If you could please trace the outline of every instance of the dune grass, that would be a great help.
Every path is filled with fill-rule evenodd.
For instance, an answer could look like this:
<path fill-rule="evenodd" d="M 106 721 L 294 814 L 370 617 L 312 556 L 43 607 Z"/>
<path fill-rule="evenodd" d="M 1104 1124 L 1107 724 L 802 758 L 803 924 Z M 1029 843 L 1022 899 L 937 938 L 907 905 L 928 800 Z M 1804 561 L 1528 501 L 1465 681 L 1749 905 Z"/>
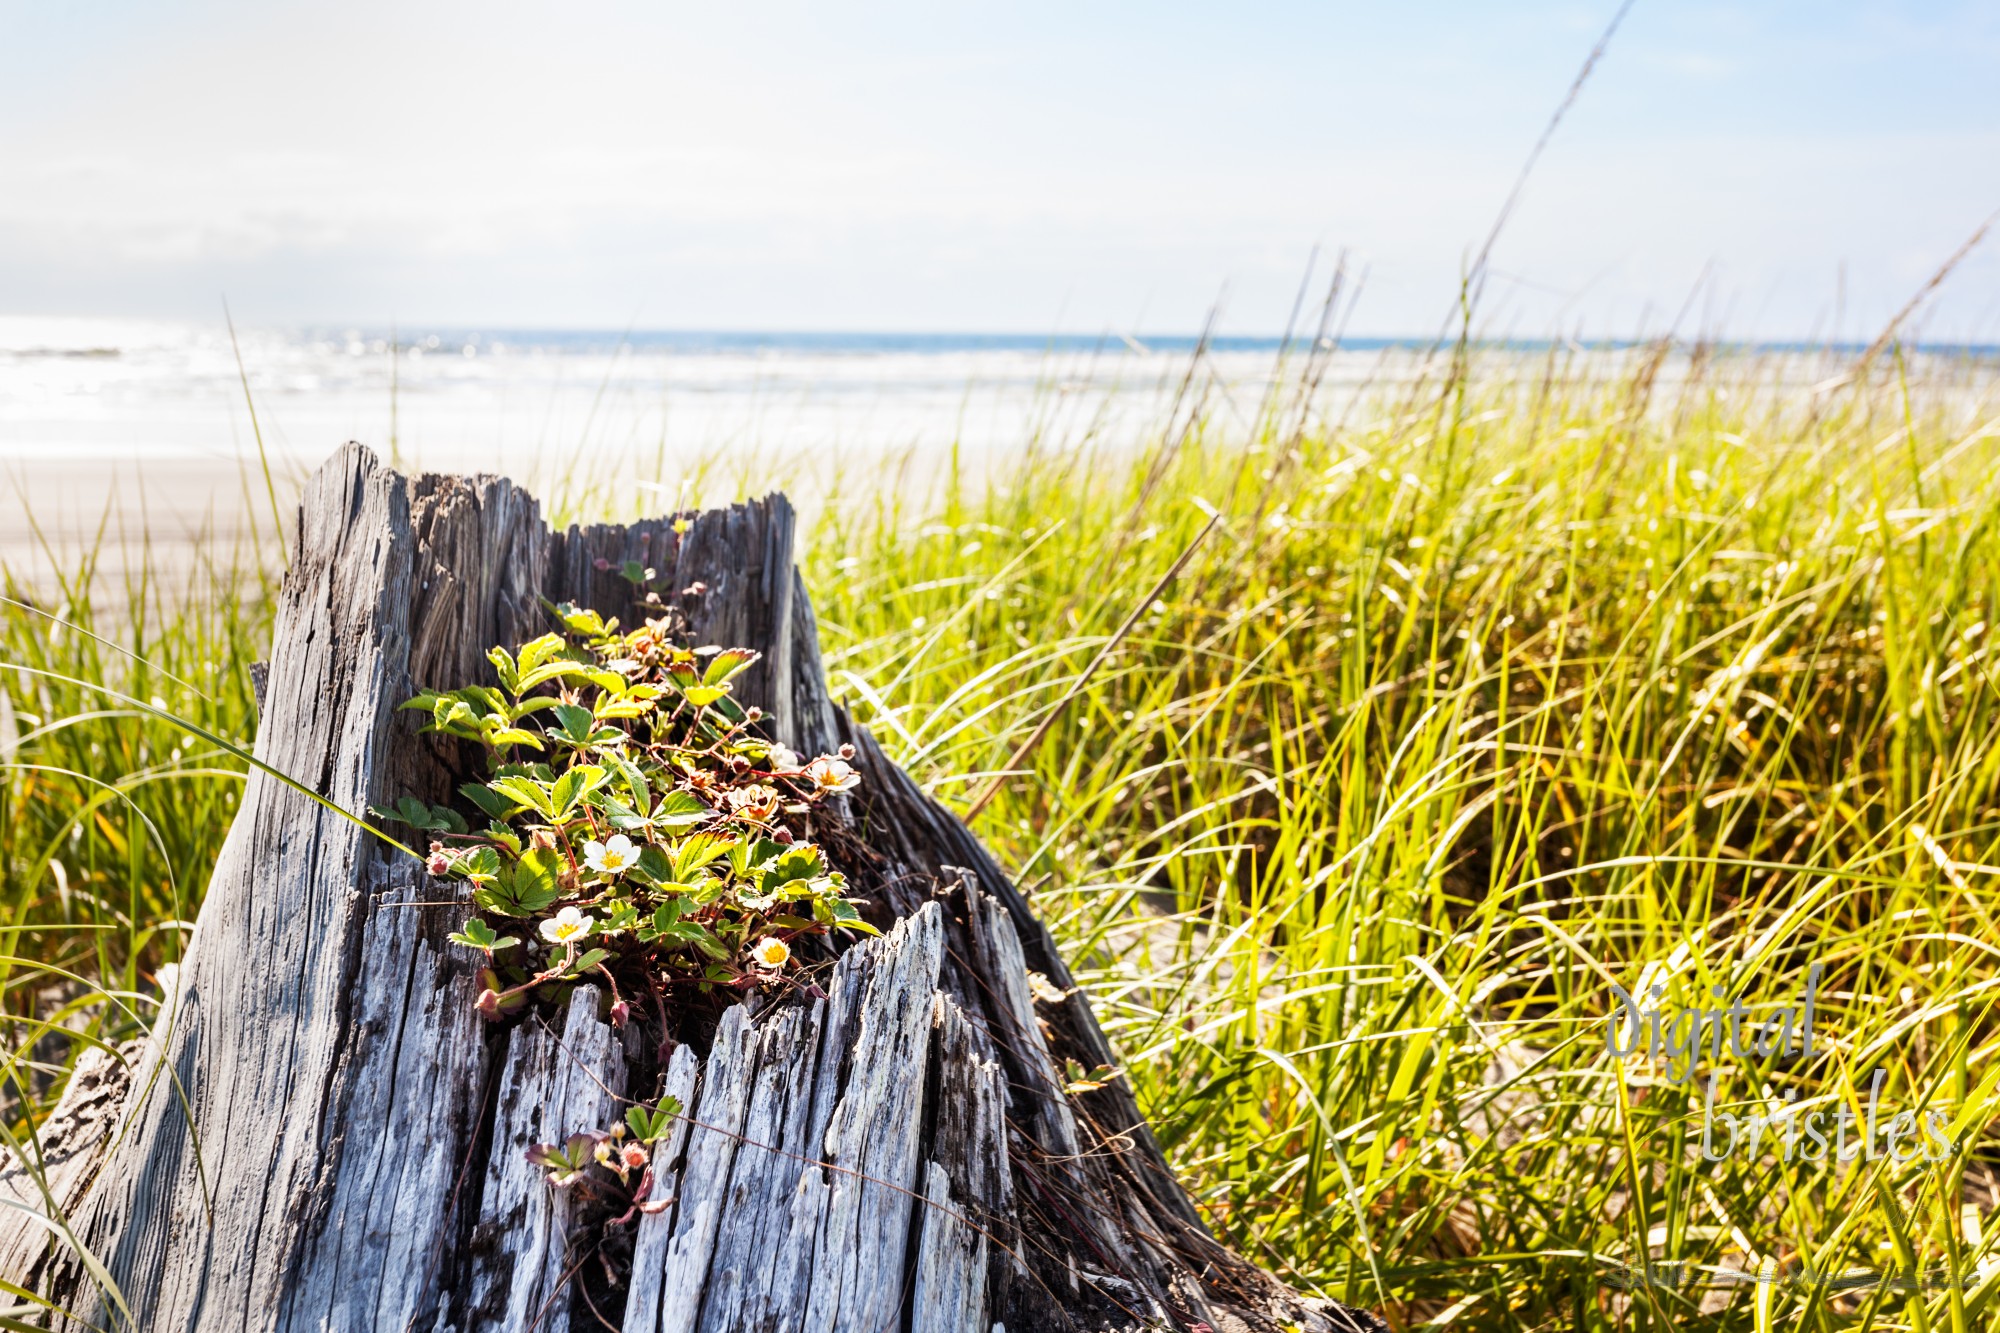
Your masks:
<path fill-rule="evenodd" d="M 176 959 L 241 793 L 241 757 L 193 733 L 185 723 L 228 739 L 254 734 L 254 704 L 246 665 L 266 653 L 274 576 L 236 549 L 199 562 L 172 587 L 161 586 L 141 544 L 129 551 L 97 546 L 55 579 L 26 584 L 7 573 L 0 589 L 0 841 L 0 1016 L 8 1024 L 0 1053 L 0 1102 L 12 1120 L 45 1097 L 84 1045 L 130 1037 L 157 1000 L 156 969 Z"/>
<path fill-rule="evenodd" d="M 2000 377 L 1979 363 L 1924 359 L 1835 384 L 1837 364 L 1636 348 L 1625 355 L 1471 353 L 1322 418 L 1276 392 L 1247 434 L 1197 417 L 1147 441 L 1029 449 L 977 481 L 954 472 L 930 495 L 847 475 L 811 524 L 803 554 L 835 691 L 938 796 L 963 808 L 1038 724 L 1054 724 L 975 822 L 1063 940 L 1146 1108 L 1219 1234 L 1303 1288 L 1382 1308 L 1399 1328 L 1974 1328 L 1990 1323 L 2000 1274 L 1993 1219 L 2000 959 L 2000 706 L 1989 648 L 2000 564 Z M 252 730 L 246 663 L 263 655 L 269 570 L 250 566 L 110 618 L 76 585 L 64 614 L 127 651 L 10 606 L 0 618 L 10 691 L 0 812 L 12 1118 L 24 1127 L 79 1044 L 129 1033 L 152 971 L 173 956 L 235 799 L 235 761 L 67 681 L 165 701 L 225 737 Z M 1792 1000 L 1820 967 L 1815 1058 L 1705 1058 L 1699 1079 L 1604 1049 L 1614 990 L 1668 986 L 1667 1007 L 1714 1006 L 1711 987 L 1761 1010 Z M 1948 1162 L 1782 1162 L 1770 1146 L 1704 1161 L 1701 1132 L 1711 1063 L 1718 1111 L 1866 1108 L 1877 1069 L 1883 1110 L 1943 1110 L 1959 1147 Z M 1224 520 L 1092 680 L 1078 676 L 1214 511 Z M 1703 1277 L 1772 1265 L 1786 1281 L 1702 1289 Z M 583 481 L 564 504 L 609 512 L 611 491 Z M 1842 1287 L 1848 1270 L 1904 1278 Z"/>

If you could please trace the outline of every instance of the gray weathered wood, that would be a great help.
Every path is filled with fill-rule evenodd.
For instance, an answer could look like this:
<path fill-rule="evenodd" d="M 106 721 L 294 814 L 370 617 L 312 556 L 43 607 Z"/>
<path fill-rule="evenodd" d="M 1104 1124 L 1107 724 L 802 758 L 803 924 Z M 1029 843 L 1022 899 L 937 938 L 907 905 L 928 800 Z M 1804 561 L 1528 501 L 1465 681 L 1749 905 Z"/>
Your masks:
<path fill-rule="evenodd" d="M 788 1007 L 769 1015 L 760 1026 L 755 1053 L 742 1075 L 749 1087 L 741 1140 L 723 1191 L 716 1241 L 701 1294 L 700 1329 L 755 1327 L 786 1312 L 793 1255 L 784 1249 L 788 1195 L 783 1182 L 798 1177 L 816 1146 L 808 1141 L 814 1076 L 820 1055 L 820 1027 L 824 1006 L 818 1001 L 810 1007 Z"/>
<path fill-rule="evenodd" d="M 662 1293 L 658 1321 L 650 1326 L 662 1333 L 687 1333 L 697 1325 L 701 1296 L 722 1223 L 731 1167 L 736 1157 L 755 1078 L 754 1058 L 758 1041 L 745 1006 L 737 1006 L 725 1014 L 702 1072 L 701 1096 L 694 1106 L 695 1126 L 691 1133 L 673 1231 L 659 1284 Z"/>
<path fill-rule="evenodd" d="M 500 1081 L 493 1141 L 481 1192 L 480 1216 L 473 1232 L 474 1261 L 468 1292 L 469 1327 L 517 1322 L 525 1312 L 536 1328 L 562 1333 L 569 1329 L 568 1276 L 591 1258 L 576 1227 L 576 1195 L 549 1187 L 543 1171 L 527 1161 L 526 1152 L 536 1144 L 560 1144 L 571 1132 L 609 1127 L 619 1121 L 626 1078 L 625 1059 L 612 1031 L 597 1015 L 604 996 L 593 986 L 574 991 L 560 1035 L 532 1020 L 512 1029 Z"/>
<path fill-rule="evenodd" d="M 940 1069 L 933 1154 L 925 1164 L 923 1183 L 922 1240 L 912 1298 L 912 1333 L 951 1333 L 955 1330 L 986 1328 L 994 1290 L 1003 1288 L 1012 1263 L 999 1249 L 1009 1242 L 1005 1221 L 1011 1204 L 1006 1146 L 1006 1079 L 1001 1066 L 953 1000 L 940 993 L 935 1002 L 934 1017 Z"/>
<path fill-rule="evenodd" d="M 812 962 L 824 998 L 773 995 L 728 1009 L 711 1035 L 606 1026 L 595 989 L 579 987 L 567 1005 L 489 1027 L 472 1013 L 476 958 L 445 940 L 465 912 L 409 858 L 266 772 L 251 776 L 163 1020 L 119 1062 L 85 1068 L 48 1126 L 40 1168 L 77 1243 L 105 1261 L 121 1296 L 96 1283 L 71 1244 L 30 1221 L 0 1222 L 0 1272 L 99 1327 L 130 1326 L 181 1330 L 564 1331 L 617 1323 L 628 1333 L 1076 1327 L 1369 1328 L 1368 1317 L 1298 1297 L 1215 1242 L 1179 1186 L 1123 1082 L 1068 1096 L 1060 1062 L 1115 1063 L 1109 1044 L 1025 898 L 962 824 L 925 795 L 828 698 L 809 599 L 792 564 L 793 513 L 780 497 L 704 513 L 678 534 L 670 519 L 550 532 L 532 498 L 502 478 L 402 477 L 350 445 L 308 484 L 264 691 L 257 757 L 349 812 L 405 793 L 447 801 L 469 758 L 394 710 L 414 689 L 486 679 L 485 648 L 542 632 L 544 599 L 575 601 L 621 617 L 647 613 L 615 568 L 631 558 L 667 573 L 665 598 L 699 640 L 760 650 L 737 695 L 765 710 L 772 735 L 809 754 L 852 742 L 865 785 L 824 817 L 821 836 L 887 933 Z M 616 1123 L 626 1104 L 667 1094 L 687 1111 L 652 1159 L 654 1212 L 622 1220 L 548 1187 L 523 1149 Z M 0 1190 L 16 1202 L 40 1198 L 29 1163 L 0 1162 Z M 1038 1001 L 1030 969 L 1067 994 Z"/>
<path fill-rule="evenodd" d="M 991 982 L 990 1009 L 1003 1028 L 1002 1048 L 1014 1054 L 1014 1076 L 1028 1091 L 1041 1147 L 1060 1162 L 1075 1159 L 1082 1151 L 1074 1114 L 1054 1065 L 1034 1007 L 1027 964 L 1011 920 L 999 902 L 979 892 L 975 881 L 967 876 L 965 886 L 972 899 L 968 914 L 977 972 Z"/>
<path fill-rule="evenodd" d="M 638 1222 L 627 1302 L 622 1325 L 624 1333 L 654 1333 L 658 1326 L 665 1266 L 681 1191 L 682 1171 L 692 1130 L 690 1116 L 698 1114 L 697 1089 L 701 1063 L 692 1047 L 681 1045 L 672 1054 L 661 1091 L 690 1113 L 676 1121 L 665 1143 L 655 1151 L 652 1201 L 666 1204 L 664 1210 L 646 1215 Z"/>

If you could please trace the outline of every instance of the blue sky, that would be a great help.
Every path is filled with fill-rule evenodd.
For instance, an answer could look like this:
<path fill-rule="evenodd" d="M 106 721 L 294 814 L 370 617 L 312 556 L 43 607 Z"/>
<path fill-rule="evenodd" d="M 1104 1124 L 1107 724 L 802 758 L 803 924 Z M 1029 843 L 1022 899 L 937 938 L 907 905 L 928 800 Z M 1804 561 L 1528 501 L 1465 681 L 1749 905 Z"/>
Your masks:
<path fill-rule="evenodd" d="M 700 6 L 654 3 L 0 3 L 0 313 L 213 317 L 224 295 L 248 321 L 518 326 L 1065 331 L 1192 329 L 1220 297 L 1226 328 L 1261 333 L 1281 327 L 1311 250 L 1347 251 L 1368 276 L 1353 329 L 1382 335 L 1432 331 L 1525 156 L 1615 3 L 816 5 Z M 1671 324 L 1747 337 L 1870 336 L 2000 201 L 2000 5 L 1692 2 L 1640 0 L 1545 157 L 1496 251 L 1486 317 L 1493 332 L 1624 334 Z M 1964 266 L 1925 315 L 1930 336 L 2000 339 L 2000 236 Z"/>

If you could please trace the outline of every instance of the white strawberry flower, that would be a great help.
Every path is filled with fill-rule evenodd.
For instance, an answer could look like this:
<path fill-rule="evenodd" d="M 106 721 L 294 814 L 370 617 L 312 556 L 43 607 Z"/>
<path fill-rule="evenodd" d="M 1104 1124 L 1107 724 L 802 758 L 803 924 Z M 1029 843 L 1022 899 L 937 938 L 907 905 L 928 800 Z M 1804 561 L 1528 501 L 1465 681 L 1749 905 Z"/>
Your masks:
<path fill-rule="evenodd" d="M 773 771 L 788 771 L 797 770 L 801 763 L 801 756 L 795 751 L 783 745 L 773 745 L 768 753 L 767 762 Z"/>
<path fill-rule="evenodd" d="M 541 933 L 546 940 L 556 945 L 568 945 L 587 939 L 594 925 L 594 920 L 573 905 L 562 908 L 555 917 L 544 920 L 540 926 Z"/>
<path fill-rule="evenodd" d="M 587 867 L 605 875 L 614 877 L 635 864 L 639 856 L 639 850 L 625 834 L 615 834 L 606 841 L 587 840 L 584 847 L 584 862 Z"/>
<path fill-rule="evenodd" d="M 758 967 L 772 970 L 781 969 L 789 960 L 791 953 L 788 945 L 782 940 L 772 937 L 766 937 L 753 946 L 751 953 L 752 962 Z"/>
<path fill-rule="evenodd" d="M 778 812 L 780 801 L 779 792 L 767 784 L 753 784 L 746 787 L 733 788 L 726 793 L 726 799 L 733 811 L 747 819 L 760 822 L 772 818 Z"/>
<path fill-rule="evenodd" d="M 847 791 L 860 784 L 861 778 L 854 768 L 842 759 L 823 755 L 813 760 L 803 771 L 812 782 L 816 790 L 823 793 L 834 793 Z"/>

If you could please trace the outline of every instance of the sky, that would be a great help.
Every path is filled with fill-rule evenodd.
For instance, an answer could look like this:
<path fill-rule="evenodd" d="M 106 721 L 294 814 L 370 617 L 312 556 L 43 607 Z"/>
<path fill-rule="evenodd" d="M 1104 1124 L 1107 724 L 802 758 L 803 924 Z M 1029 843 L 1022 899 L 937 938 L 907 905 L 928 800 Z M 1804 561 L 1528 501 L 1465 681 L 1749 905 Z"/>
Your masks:
<path fill-rule="evenodd" d="M 225 297 L 243 321 L 291 325 L 1064 332 L 1194 330 L 1212 308 L 1231 332 L 1281 330 L 1315 249 L 1362 279 L 1350 331 L 1383 336 L 1434 333 L 1449 312 L 1459 277 L 1616 3 L 960 3 L 689 5 L 660 1 L 255 3 L 0 0 L 0 314 L 215 318 Z M 1489 334 L 1704 332 L 1742 338 L 1871 337 L 2000 203 L 2000 7 L 1989 3 L 1714 3 L 1638 0 L 1534 172 L 1494 251 L 1480 319 Z M 2000 235 L 1964 263 L 1919 318 L 1926 337 L 2000 340 Z"/>

